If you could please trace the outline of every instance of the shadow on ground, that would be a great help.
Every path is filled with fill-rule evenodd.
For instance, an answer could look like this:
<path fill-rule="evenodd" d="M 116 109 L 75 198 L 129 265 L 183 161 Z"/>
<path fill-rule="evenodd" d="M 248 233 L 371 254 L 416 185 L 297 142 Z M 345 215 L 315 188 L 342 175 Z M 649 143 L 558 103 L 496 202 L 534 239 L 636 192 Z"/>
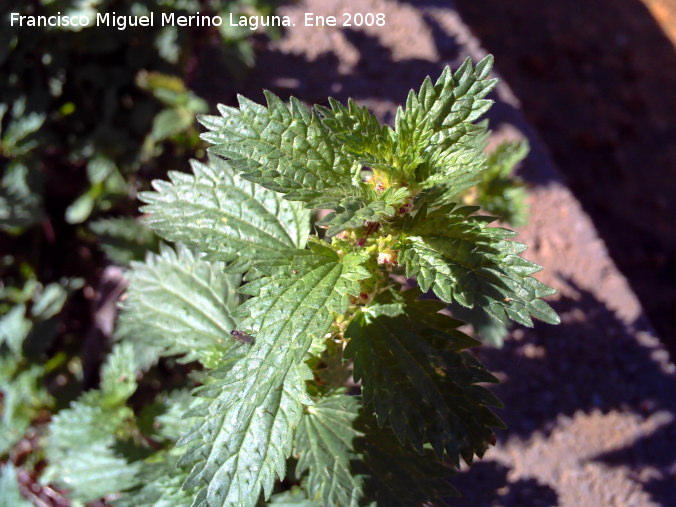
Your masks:
<path fill-rule="evenodd" d="M 553 507 L 559 505 L 558 495 L 554 489 L 547 485 L 539 483 L 536 479 L 530 478 L 509 482 L 507 476 L 510 468 L 493 461 L 477 462 L 471 468 L 454 479 L 453 484 L 461 491 L 462 496 L 451 500 L 452 505 L 458 507 L 478 507 L 500 505 L 506 507 L 521 507 L 526 505 L 534 507 Z"/>
<path fill-rule="evenodd" d="M 361 56 L 353 71 L 347 74 L 338 72 L 338 56 L 328 53 L 310 61 L 303 55 L 287 53 L 268 47 L 257 56 L 257 69 L 245 86 L 256 100 L 262 100 L 261 88 L 269 89 L 285 99 L 293 95 L 309 103 L 326 104 L 328 95 L 345 102 L 350 97 L 368 104 L 369 99 L 387 100 L 396 104 L 403 104 L 410 89 L 417 89 L 425 76 L 438 77 L 447 62 L 456 62 L 459 54 L 459 46 L 431 16 L 424 17 L 434 39 L 440 61 L 434 62 L 423 59 L 395 59 L 390 49 L 382 45 L 378 39 L 363 32 L 346 28 L 342 31 L 348 42 L 358 50 Z M 389 121 L 393 118 L 385 116 L 382 120 Z"/>
<path fill-rule="evenodd" d="M 500 71 L 523 104 L 523 112 L 541 135 L 576 196 L 592 219 L 616 263 L 628 278 L 662 339 L 676 353 L 676 243 L 676 145 L 673 141 L 676 137 L 676 55 L 674 47 L 643 2 L 637 0 L 557 1 L 523 0 L 518 2 L 455 0 L 463 19 L 478 36 L 486 50 L 495 54 Z M 440 3 L 422 0 L 414 5 L 436 5 Z"/>
<path fill-rule="evenodd" d="M 525 441 L 536 433 L 547 435 L 565 418 L 571 418 L 577 412 L 588 414 L 596 410 L 606 413 L 612 410 L 637 414 L 645 420 L 659 411 L 671 414 L 671 420 L 651 434 L 640 437 L 629 446 L 593 457 L 592 461 L 602 462 L 611 467 L 628 467 L 632 477 L 659 505 L 676 505 L 676 491 L 672 488 L 676 466 L 676 377 L 673 371 L 665 371 L 666 350 L 643 346 L 635 336 L 642 331 L 640 320 L 629 327 L 617 319 L 613 312 L 587 292 L 572 285 L 578 296 L 573 299 L 563 299 L 553 304 L 563 323 L 557 327 L 537 324 L 534 330 L 521 328 L 515 329 L 503 349 L 482 349 L 479 355 L 490 371 L 501 372 L 506 378 L 494 391 L 507 407 L 500 415 L 510 428 L 498 434 L 499 442 L 504 443 L 515 437 Z M 506 471 L 503 466 L 489 462 L 476 464 L 467 472 L 461 474 L 454 482 L 467 498 L 477 498 L 465 505 L 493 505 L 489 491 L 513 491 L 512 484 L 505 484 Z M 545 485 L 531 489 L 537 500 L 549 500 Z M 600 436 L 606 437 L 616 430 L 611 427 L 597 429 Z M 499 496 L 504 505 L 520 505 L 507 502 L 506 497 Z"/>
<path fill-rule="evenodd" d="M 591 294 L 568 281 L 569 286 L 578 294 L 575 299 L 565 298 L 552 304 L 562 320 L 562 325 L 554 326 L 537 323 L 534 329 L 517 328 L 502 349 L 482 349 L 480 356 L 490 370 L 503 372 L 507 378 L 495 391 L 508 407 L 523 407 L 517 411 L 512 408 L 504 417 L 510 428 L 510 433 L 526 439 L 534 430 L 549 431 L 559 415 L 571 416 L 577 411 L 589 412 L 597 408 L 605 413 L 612 409 L 635 412 L 647 415 L 664 408 L 676 414 L 676 378 L 673 373 L 663 371 L 653 355 L 667 356 L 664 349 L 655 350 L 643 346 L 637 341 L 636 333 L 643 331 L 640 320 L 630 326 L 625 325 L 613 312 Z"/>

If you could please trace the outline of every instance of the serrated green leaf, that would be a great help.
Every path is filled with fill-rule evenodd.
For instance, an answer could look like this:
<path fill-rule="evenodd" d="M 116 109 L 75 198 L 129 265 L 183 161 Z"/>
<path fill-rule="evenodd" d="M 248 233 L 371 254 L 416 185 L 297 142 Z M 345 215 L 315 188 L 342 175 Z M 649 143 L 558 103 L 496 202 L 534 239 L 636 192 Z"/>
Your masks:
<path fill-rule="evenodd" d="M 472 326 L 474 336 L 481 340 L 485 344 L 500 348 L 503 346 L 504 340 L 509 334 L 506 322 L 498 320 L 479 306 L 477 304 L 472 308 L 465 307 L 456 303 L 451 303 L 449 309 L 454 317 Z"/>
<path fill-rule="evenodd" d="M 40 222 L 44 215 L 42 207 L 42 179 L 37 170 L 32 169 L 21 163 L 13 161 L 8 163 L 0 183 L 0 230 L 12 232 L 18 232 Z"/>
<path fill-rule="evenodd" d="M 296 449 L 300 455 L 297 467 L 308 468 L 310 472 L 304 485 L 317 505 L 364 506 L 386 505 L 391 506 L 404 506 L 430 504 L 446 504 L 446 497 L 458 494 L 448 481 L 454 470 L 440 462 L 431 450 L 426 449 L 420 454 L 410 448 L 402 447 L 393 433 L 388 428 L 379 428 L 373 416 L 362 408 L 360 398 L 341 394 L 337 394 L 320 400 L 314 405 L 307 408 L 298 430 Z"/>
<path fill-rule="evenodd" d="M 525 245 L 506 240 L 517 233 L 502 228 L 485 226 L 494 218 L 470 214 L 478 208 L 448 205 L 428 213 L 425 207 L 404 226 L 404 237 L 399 255 L 399 263 L 405 266 L 407 277 L 416 276 L 419 285 L 425 291 L 432 289 L 439 298 L 449 303 L 454 301 L 466 307 L 480 306 L 496 319 L 504 321 L 508 318 L 527 326 L 533 326 L 531 316 L 549 323 L 555 324 L 559 322 L 558 316 L 541 298 L 556 292 L 530 276 L 542 268 L 518 256 L 525 249 Z"/>
<path fill-rule="evenodd" d="M 132 410 L 124 406 L 110 407 L 104 407 L 101 403 L 101 393 L 97 389 L 85 393 L 67 409 L 62 410 L 52 418 L 49 429 L 50 435 L 48 439 L 47 451 L 54 457 L 51 461 L 58 462 L 59 452 L 66 452 L 74 448 L 84 448 L 97 441 L 104 441 L 120 427 L 125 419 L 133 415 Z"/>
<path fill-rule="evenodd" d="M 187 388 L 170 392 L 164 400 L 165 411 L 152 421 L 152 431 L 157 433 L 156 439 L 162 439 L 170 443 L 170 447 L 151 456 L 141 463 L 138 474 L 139 480 L 136 487 L 125 490 L 118 499 L 112 503 L 117 507 L 186 507 L 192 504 L 196 492 L 190 489 L 183 489 L 183 484 L 188 476 L 189 470 L 178 466 L 178 461 L 184 450 L 173 446 L 183 433 L 188 431 L 193 422 L 192 418 L 186 416 L 196 400 Z M 139 430 L 144 430 L 139 423 Z"/>
<path fill-rule="evenodd" d="M 307 408 L 301 419 L 296 436 L 294 453 L 299 456 L 296 468 L 297 479 L 309 470 L 309 474 L 306 486 L 310 497 L 321 505 L 359 506 L 363 492 L 363 477 L 352 474 L 352 461 L 358 458 L 354 450 L 354 440 L 362 434 L 354 429 L 353 423 L 359 415 L 360 405 L 358 398 L 346 395 L 334 395 L 320 400 L 314 405 Z"/>
<path fill-rule="evenodd" d="M 329 98 L 330 109 L 320 106 L 315 106 L 323 118 L 324 124 L 328 127 L 340 144 L 343 150 L 355 158 L 360 164 L 374 168 L 392 169 L 395 164 L 393 156 L 395 134 L 393 130 L 387 125 L 382 125 L 376 117 L 364 106 L 359 106 L 354 100 L 348 99 L 347 107 L 336 100 Z"/>
<path fill-rule="evenodd" d="M 523 139 L 516 141 L 505 141 L 499 144 L 488 156 L 487 161 L 489 168 L 488 172 L 498 176 L 506 177 L 510 176 L 516 165 L 526 158 L 530 149 L 527 139 Z"/>
<path fill-rule="evenodd" d="M 184 246 L 178 246 L 176 250 L 163 246 L 159 254 L 149 254 L 145 263 L 133 263 L 129 277 L 130 283 L 116 333 L 116 337 L 127 339 L 141 347 L 150 348 L 160 355 L 184 355 L 185 360 L 198 360 L 210 364 L 217 362 L 220 356 L 238 343 L 229 333 L 237 327 L 237 322 L 232 313 L 238 302 L 235 292 L 240 276 L 224 274 L 224 265 L 206 261 L 197 257 Z"/>
<path fill-rule="evenodd" d="M 365 436 L 355 439 L 355 452 L 362 458 L 353 463 L 352 474 L 364 474 L 365 497 L 359 505 L 402 507 L 425 505 L 449 505 L 448 500 L 449 496 L 459 496 L 449 481 L 454 473 L 453 468 L 437 460 L 433 451 L 426 449 L 420 454 L 409 448 L 401 446 L 392 432 L 385 428 L 379 428 L 374 418 L 368 414 L 362 413 L 355 423 L 355 429 Z"/>
<path fill-rule="evenodd" d="M 528 143 L 525 139 L 517 142 L 504 142 L 497 146 L 487 158 L 487 170 L 483 173 L 482 178 L 476 189 L 477 203 L 487 212 L 499 217 L 504 221 L 515 227 L 526 225 L 528 219 L 527 194 L 523 181 L 519 178 L 512 175 L 515 166 L 527 156 L 529 149 Z"/>
<path fill-rule="evenodd" d="M 210 131 L 202 137 L 214 145 L 209 151 L 229 159 L 231 166 L 245 178 L 284 195 L 286 199 L 302 201 L 310 208 L 324 208 L 334 210 L 328 223 L 330 236 L 349 228 L 364 227 L 364 221 L 376 221 L 386 216 L 392 216 L 400 204 L 409 195 L 405 187 L 397 194 L 398 202 L 392 202 L 394 195 L 375 192 L 361 180 L 360 173 L 363 165 L 395 171 L 392 153 L 394 134 L 391 128 L 381 125 L 372 114 L 352 101 L 346 107 L 332 100 L 332 109 L 317 107 L 324 119 L 315 110 L 309 111 L 294 97 L 288 106 L 271 93 L 266 93 L 267 108 L 240 97 L 240 109 L 220 106 L 221 117 L 206 116 L 199 119 Z"/>
<path fill-rule="evenodd" d="M 327 236 L 334 236 L 344 230 L 350 228 L 359 228 L 364 226 L 365 222 L 378 222 L 384 217 L 394 214 L 394 208 L 386 202 L 381 200 L 372 202 L 368 204 L 356 199 L 349 199 L 344 201 L 336 207 L 336 211 L 329 213 L 321 220 L 316 223 L 320 226 L 329 226 L 326 232 Z"/>
<path fill-rule="evenodd" d="M 402 443 L 409 442 L 421 453 L 425 444 L 430 443 L 440 457 L 446 452 L 457 467 L 461 456 L 470 463 L 474 454 L 482 456 L 488 446 L 493 433 L 492 427 L 501 426 L 501 421 L 489 410 L 488 405 L 500 406 L 500 401 L 476 383 L 497 381 L 477 360 L 463 350 L 478 343 L 456 329 L 462 323 L 438 313 L 441 306 L 437 301 L 416 301 L 419 291 L 408 291 L 401 296 L 389 292 L 383 294 L 378 302 L 386 308 L 394 300 L 404 301 L 402 312 L 394 317 L 390 312 L 380 315 L 374 309 L 356 315 L 344 334 L 350 341 L 345 351 L 345 356 L 354 359 L 354 379 L 363 381 L 362 390 L 365 404 L 374 407 L 380 425 L 389 424 Z"/>
<path fill-rule="evenodd" d="M 136 378 L 137 373 L 140 369 L 136 359 L 136 352 L 132 344 L 127 342 L 116 344 L 103 366 L 101 374 L 101 391 L 106 405 L 115 405 L 122 404 L 135 392 L 137 387 Z"/>
<path fill-rule="evenodd" d="M 86 449 L 79 452 L 62 456 L 58 463 L 57 481 L 61 486 L 69 491 L 68 497 L 74 500 L 79 500 L 84 502 L 93 501 L 106 495 L 133 487 L 138 483 L 139 463 L 129 463 L 123 458 L 116 455 L 112 449 L 113 442 L 112 438 L 107 441 L 100 441 L 92 442 Z"/>
<path fill-rule="evenodd" d="M 297 335 L 301 328 L 304 333 L 316 336 L 322 336 L 331 323 L 335 315 L 344 313 L 348 307 L 348 295 L 359 295 L 359 281 L 371 275 L 362 265 L 364 258 L 356 254 L 349 254 L 341 257 L 324 243 L 318 241 L 310 244 L 311 250 L 297 250 L 289 253 L 286 258 L 258 266 L 256 274 L 262 277 L 244 286 L 241 292 L 255 297 L 245 302 L 238 310 L 238 314 L 245 318 L 242 327 L 253 334 L 257 340 L 262 336 L 267 340 L 274 341 L 284 334 Z M 296 322 L 286 322 L 290 315 L 282 313 L 290 310 L 301 319 Z"/>
<path fill-rule="evenodd" d="M 245 264 L 277 256 L 281 250 L 304 247 L 309 231 L 309 212 L 300 205 L 283 199 L 276 193 L 244 180 L 234 173 L 227 162 L 215 156 L 210 156 L 208 164 L 192 161 L 193 174 L 169 172 L 170 182 L 156 180 L 153 184 L 156 191 L 141 193 L 140 199 L 147 204 L 141 210 L 151 215 L 146 220 L 149 226 L 160 236 L 171 241 L 184 243 L 198 251 L 207 253 L 210 259 L 230 262 L 237 259 Z"/>
<path fill-rule="evenodd" d="M 305 381 L 311 378 L 308 370 L 300 365 L 290 366 L 283 376 L 279 372 L 272 378 L 262 378 L 257 368 L 262 360 L 256 357 L 240 357 L 232 354 L 214 374 L 227 377 L 223 381 L 211 383 L 207 390 L 197 393 L 205 396 L 216 397 L 199 405 L 191 412 L 199 421 L 181 440 L 179 444 L 194 443 L 186 451 L 179 464 L 192 469 L 183 487 L 196 490 L 193 506 L 255 506 L 262 489 L 266 497 L 270 495 L 275 479 L 284 477 L 286 459 L 290 453 L 292 436 L 300 418 L 303 405 L 311 402 L 305 395 Z"/>
<path fill-rule="evenodd" d="M 40 365 L 34 365 L 28 369 L 17 372 L 18 363 L 13 359 L 0 357 L 0 393 L 2 393 L 0 428 L 0 456 L 6 453 L 21 439 L 40 409 L 51 406 L 52 399 L 44 385 L 44 368 Z"/>
<path fill-rule="evenodd" d="M 60 411 L 50 422 L 46 453 L 49 463 L 42 480 L 46 482 L 55 482 L 70 491 L 69 497 L 77 500 L 88 501 L 132 487 L 137 483 L 138 465 L 127 462 L 125 458 L 116 454 L 114 450 L 116 432 L 124 425 L 125 421 L 133 418 L 133 411 L 125 406 L 104 406 L 101 391 L 89 391 L 67 409 Z"/>
<path fill-rule="evenodd" d="M 484 99 L 496 84 L 497 79 L 487 79 L 494 59 L 489 55 L 473 68 L 469 58 L 453 73 L 447 66 L 434 85 L 429 77 L 424 81 L 418 94 L 410 92 L 404 109 L 399 108 L 395 119 L 398 155 L 405 170 L 415 174 L 415 181 L 426 187 L 441 185 L 449 195 L 454 195 L 478 182 L 481 173 L 485 168 L 485 157 L 483 149 L 485 143 L 486 125 L 472 123 L 490 108 L 492 101 Z"/>
<path fill-rule="evenodd" d="M 358 293 L 358 280 L 364 273 L 358 261 L 347 256 L 341 260 L 335 253 L 297 250 L 287 261 L 265 267 L 264 275 L 245 286 L 243 292 L 254 296 L 241 307 L 242 329 L 254 336 L 252 345 L 231 350 L 223 365 L 211 374 L 223 379 L 208 384 L 196 393 L 207 400 L 193 410 L 192 415 L 200 418 L 192 430 L 181 439 L 182 444 L 193 443 L 181 460 L 181 466 L 192 466 L 192 471 L 184 487 L 199 489 L 194 505 L 255 506 L 261 491 L 269 498 L 275 478 L 284 476 L 286 459 L 291 451 L 293 433 L 299 422 L 303 406 L 311 403 L 306 394 L 305 383 L 311 373 L 302 363 L 313 340 L 324 336 L 332 322 L 334 313 L 344 312 L 348 305 L 348 295 Z"/>
<path fill-rule="evenodd" d="M 69 491 L 69 497 L 75 500 L 89 501 L 137 486 L 139 482 L 140 463 L 131 461 L 116 452 L 117 437 L 124 434 L 124 430 L 134 418 L 134 412 L 124 404 L 136 389 L 135 377 L 138 367 L 134 349 L 129 342 L 116 345 L 104 364 L 100 389 L 89 391 L 67 409 L 63 410 L 53 417 L 49 427 L 46 449 L 46 454 L 49 463 L 42 480 L 46 482 L 55 482 Z"/>
<path fill-rule="evenodd" d="M 176 442 L 181 436 L 189 430 L 192 423 L 185 415 L 189 410 L 195 399 L 187 388 L 169 393 L 164 403 L 166 407 L 166 411 L 157 417 L 154 422 L 154 428 L 157 432 L 159 436 L 172 442 Z"/>
<path fill-rule="evenodd" d="M 178 468 L 175 455 L 163 455 L 160 461 L 142 463 L 138 472 L 139 479 L 135 488 L 131 488 L 121 494 L 120 498 L 112 503 L 117 507 L 187 507 L 191 505 L 195 493 L 190 490 L 186 491 L 181 487 L 187 476 L 187 471 Z"/>
<path fill-rule="evenodd" d="M 214 145 L 209 150 L 229 159 L 233 167 L 246 178 L 274 191 L 283 193 L 288 199 L 306 202 L 309 207 L 325 207 L 323 203 L 337 202 L 355 191 L 353 184 L 355 169 L 352 163 L 339 148 L 336 140 L 322 123 L 316 113 L 308 111 L 298 99 L 291 98 L 288 106 L 272 93 L 266 92 L 267 107 L 255 103 L 243 97 L 239 97 L 239 108 L 219 105 L 220 116 L 204 116 L 197 118 L 210 132 L 203 134 L 202 138 Z"/>
<path fill-rule="evenodd" d="M 26 97 L 21 97 L 13 102 L 9 117 L 9 121 L 5 122 L 6 128 L 2 129 L 2 120 L 9 109 L 6 104 L 0 104 L 0 152 L 10 157 L 16 157 L 24 155 L 34 148 L 37 144 L 36 140 L 30 140 L 30 136 L 41 128 L 45 120 L 45 115 L 37 112 L 26 113 Z"/>

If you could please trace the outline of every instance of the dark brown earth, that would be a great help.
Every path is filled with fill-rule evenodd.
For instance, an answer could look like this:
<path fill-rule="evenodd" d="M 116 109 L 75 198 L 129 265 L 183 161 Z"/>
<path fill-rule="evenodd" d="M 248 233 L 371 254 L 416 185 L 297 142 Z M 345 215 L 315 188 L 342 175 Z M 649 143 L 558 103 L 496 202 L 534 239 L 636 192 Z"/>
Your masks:
<path fill-rule="evenodd" d="M 646 83 L 644 103 L 635 104 L 612 87 L 612 79 L 625 71 L 640 77 L 645 65 L 632 50 L 635 32 L 627 43 L 603 54 L 618 66 L 612 76 L 567 90 L 560 81 L 575 81 L 579 76 L 603 74 L 603 67 L 586 65 L 584 72 L 571 65 L 549 68 L 546 57 L 538 68 L 548 77 L 525 98 L 520 88 L 510 88 L 513 57 L 503 48 L 495 47 L 497 72 L 508 79 L 496 90 L 491 122 L 498 136 L 527 136 L 534 148 L 521 173 L 531 183 L 531 221 L 519 238 L 531 246 L 525 256 L 545 266 L 540 278 L 560 290 L 552 303 L 563 318 L 560 326 L 537 325 L 534 329 L 515 328 L 502 350 L 484 349 L 479 355 L 503 381 L 497 391 L 507 407 L 500 413 L 509 426 L 483 460 L 460 473 L 454 482 L 464 495 L 457 505 L 553 506 L 559 505 L 575 507 L 676 505 L 676 371 L 647 319 L 642 305 L 608 253 L 629 256 L 648 278 L 667 277 L 668 260 L 659 257 L 660 248 L 667 252 L 672 224 L 665 215 L 672 205 L 671 181 L 648 173 L 645 167 L 665 167 L 673 155 L 673 143 L 669 145 L 669 104 L 650 95 L 667 93 Z M 257 72 L 244 87 L 249 95 L 264 87 L 284 96 L 292 94 L 308 102 L 324 101 L 328 94 L 343 100 L 352 96 L 388 121 L 411 87 L 417 87 L 427 73 L 436 77 L 446 63 L 456 66 L 467 54 L 478 60 L 486 51 L 448 2 L 334 1 L 309 0 L 283 8 L 298 24 L 260 54 Z M 604 211 L 611 226 L 626 233 L 620 239 L 601 241 L 592 221 L 551 160 L 548 150 L 569 156 L 571 164 L 578 163 L 589 194 L 606 201 Z M 339 15 L 343 12 L 386 12 L 388 24 L 383 28 L 302 28 L 303 12 Z M 544 104 L 540 114 L 549 133 L 533 130 L 523 116 L 531 102 Z M 538 45 L 556 45 L 546 40 L 546 26 L 524 24 L 517 29 L 539 33 Z M 489 5 L 522 3 L 520 2 L 467 2 L 477 17 L 490 10 Z M 651 134 L 645 133 L 643 115 L 648 108 L 662 126 Z M 570 154 L 567 138 L 586 144 L 582 153 Z M 581 58 L 596 50 L 572 41 Z M 585 2 L 559 2 L 585 13 Z M 552 101 L 565 111 L 549 117 Z M 621 55 L 629 51 L 633 67 L 629 68 Z M 668 288 L 654 305 L 666 305 Z M 653 185 L 660 187 L 650 195 L 640 195 Z M 624 118 L 624 128 L 615 128 L 617 118 Z M 656 248 L 643 245 L 650 236 Z M 570 14 L 558 22 L 572 24 Z M 500 37 L 487 38 L 500 46 Z M 613 194 L 612 181 L 621 189 Z M 653 225 L 644 225 L 644 219 L 653 219 Z"/>

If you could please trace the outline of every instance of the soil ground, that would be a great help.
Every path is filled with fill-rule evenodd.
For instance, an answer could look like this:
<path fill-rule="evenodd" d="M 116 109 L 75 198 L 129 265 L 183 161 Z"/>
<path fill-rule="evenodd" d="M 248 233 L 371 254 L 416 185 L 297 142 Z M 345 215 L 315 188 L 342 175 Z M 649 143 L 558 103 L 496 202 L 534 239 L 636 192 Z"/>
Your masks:
<path fill-rule="evenodd" d="M 641 0 L 556 1 L 522 0 L 518 2 L 457 0 L 456 4 L 464 20 L 477 35 L 486 49 L 495 55 L 501 72 L 521 102 L 524 114 L 537 129 L 571 188 L 608 246 L 611 257 L 628 279 L 660 336 L 676 355 L 676 167 L 676 0 Z"/>
<path fill-rule="evenodd" d="M 502 350 L 484 349 L 480 356 L 503 380 L 497 391 L 507 407 L 500 413 L 509 426 L 483 460 L 460 473 L 454 482 L 464 495 L 457 505 L 484 506 L 564 505 L 574 507 L 676 505 L 676 419 L 676 379 L 674 366 L 653 331 L 637 298 L 615 265 L 591 221 L 550 160 L 549 151 L 523 117 L 528 105 L 521 88 L 510 88 L 504 84 L 496 90 L 491 122 L 499 136 L 529 136 L 533 150 L 521 173 L 531 183 L 531 224 L 521 231 L 521 240 L 532 246 L 525 256 L 545 266 L 541 278 L 561 291 L 551 302 L 563 318 L 561 326 L 536 325 L 535 330 L 515 328 Z M 352 96 L 388 121 L 411 87 L 417 87 L 425 75 L 437 76 L 445 64 L 456 66 L 467 54 L 478 60 L 486 52 L 449 2 L 413 2 L 340 0 L 333 2 L 309 0 L 281 9 L 298 24 L 260 54 L 256 73 L 246 85 L 247 94 L 266 87 L 284 97 L 292 94 L 310 103 L 324 101 L 328 94 L 342 100 Z M 649 95 L 660 92 L 648 87 L 644 103 L 632 104 L 631 97 L 607 110 L 598 101 L 615 91 L 595 84 L 570 91 L 558 87 L 572 67 L 559 68 L 544 58 L 539 68 L 552 73 L 543 88 L 529 91 L 530 100 L 544 104 L 540 115 L 563 140 L 571 136 L 590 145 L 588 152 L 571 156 L 570 165 L 577 163 L 594 199 L 610 196 L 609 186 L 614 180 L 624 201 L 605 202 L 609 224 L 618 219 L 625 236 L 607 241 L 613 254 L 619 248 L 636 259 L 646 278 L 666 277 L 667 258 L 644 260 L 676 238 L 668 234 L 674 224 L 666 219 L 672 181 L 635 168 L 665 165 L 674 154 L 668 142 L 669 106 Z M 302 28 L 304 12 L 340 16 L 342 12 L 386 12 L 387 24 L 384 28 Z M 660 138 L 642 131 L 644 109 L 649 106 L 654 119 L 660 119 Z M 497 69 L 511 86 L 510 57 L 498 48 L 490 48 L 497 56 Z M 625 129 L 604 134 L 609 138 L 601 143 L 597 130 L 614 121 L 615 115 L 625 119 Z M 556 102 L 568 117 L 548 116 L 548 101 Z M 471 5 L 476 17 L 491 10 L 484 1 Z M 567 150 L 554 136 L 550 147 L 556 157 Z M 519 25 L 521 31 L 533 30 L 545 39 L 542 26 Z M 647 249 L 642 245 L 645 237 L 653 237 L 659 248 Z M 639 196 L 650 184 L 660 187 L 654 194 Z M 666 305 L 669 287 L 655 305 Z M 593 66 L 585 71 L 595 75 L 604 71 Z M 577 110 L 564 101 L 582 101 Z M 648 186 L 632 187 L 640 179 Z"/>

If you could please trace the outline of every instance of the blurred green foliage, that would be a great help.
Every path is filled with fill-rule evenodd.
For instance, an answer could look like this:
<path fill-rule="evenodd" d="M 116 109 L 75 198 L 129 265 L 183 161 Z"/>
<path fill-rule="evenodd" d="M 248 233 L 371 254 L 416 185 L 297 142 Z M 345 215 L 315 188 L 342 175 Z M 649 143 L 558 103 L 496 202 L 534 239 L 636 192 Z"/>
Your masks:
<path fill-rule="evenodd" d="M 0 162 L 7 167 L 0 203 L 0 227 L 14 232 L 38 222 L 41 188 L 51 180 L 73 176 L 81 188 L 79 196 L 72 200 L 65 216 L 68 223 L 82 223 L 95 211 L 114 209 L 116 202 L 133 197 L 136 178 L 131 176 L 141 169 L 151 171 L 150 163 L 159 166 L 167 160 L 159 155 L 168 150 L 175 165 L 188 160 L 199 144 L 194 118 L 196 114 L 206 112 L 207 104 L 185 87 L 183 77 L 187 68 L 194 67 L 196 53 L 217 39 L 223 66 L 235 80 L 253 63 L 253 50 L 249 41 L 251 31 L 243 27 L 205 27 L 198 29 L 180 29 L 173 26 L 131 27 L 121 30 L 111 26 L 97 26 L 93 21 L 97 12 L 141 16 L 153 12 L 158 16 L 167 11 L 186 16 L 194 13 L 227 15 L 231 12 L 270 12 L 272 3 L 257 0 L 217 1 L 181 0 L 42 0 L 15 5 L 5 2 L 0 7 L 3 28 L 0 32 L 0 72 L 4 82 L 0 92 Z M 92 21 L 88 27 L 49 27 L 9 26 L 9 11 L 35 15 L 76 15 L 89 17 Z"/>
<path fill-rule="evenodd" d="M 527 192 L 523 180 L 517 176 L 513 174 L 517 165 L 525 159 L 529 152 L 529 145 L 526 139 L 518 141 L 506 141 L 500 144 L 489 154 L 487 161 L 489 168 L 482 176 L 482 180 L 476 187 L 478 204 L 489 213 L 499 217 L 503 221 L 515 227 L 525 226 L 528 221 L 528 208 L 526 200 Z"/>
<path fill-rule="evenodd" d="M 168 26 L 114 28 L 91 23 L 86 27 L 48 27 L 10 26 L 8 14 L 86 16 L 93 20 L 98 12 L 141 16 L 153 11 L 158 18 L 162 13 L 219 15 L 272 14 L 276 0 L 35 0 L 0 4 L 0 461 L 16 461 L 12 450 L 32 425 L 38 432 L 52 412 L 66 406 L 87 386 L 83 373 L 85 335 L 93 324 L 90 305 L 102 267 L 110 262 L 125 265 L 159 246 L 156 236 L 136 219 L 136 194 L 170 169 L 184 167 L 189 158 L 204 155 L 194 116 L 208 112 L 208 103 L 189 87 L 203 52 L 209 51 L 209 66 L 222 71 L 225 80 L 236 84 L 254 63 L 252 32 L 245 27 L 180 28 Z M 14 469 L 9 464 L 0 470 L 0 483 L 15 487 Z M 1 488 L 0 503 L 16 492 Z M 36 451 L 31 464 L 42 460 L 42 451 Z"/>

